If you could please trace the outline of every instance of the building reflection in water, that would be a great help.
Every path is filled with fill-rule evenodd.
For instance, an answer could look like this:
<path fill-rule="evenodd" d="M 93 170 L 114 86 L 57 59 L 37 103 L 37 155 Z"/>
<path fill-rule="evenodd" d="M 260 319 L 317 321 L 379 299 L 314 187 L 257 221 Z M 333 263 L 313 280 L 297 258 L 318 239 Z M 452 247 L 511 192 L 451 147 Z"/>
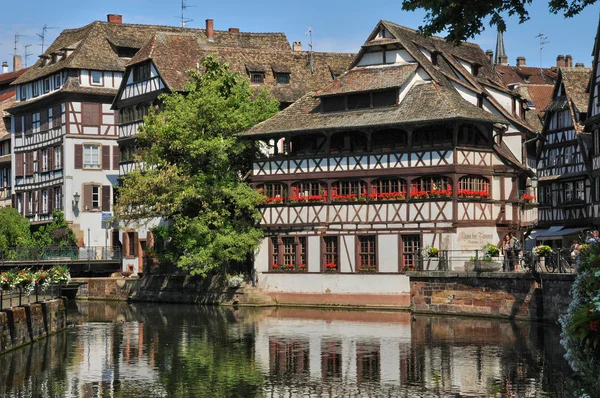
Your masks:
<path fill-rule="evenodd" d="M 0 357 L 0 397 L 40 396 L 61 397 L 114 397 L 281 396 L 424 396 L 537 396 L 547 393 L 559 396 L 569 390 L 568 369 L 558 346 L 558 331 L 547 326 L 482 319 L 417 316 L 415 320 L 408 313 L 309 310 L 305 309 L 246 309 L 238 310 L 206 307 L 128 304 L 80 303 L 71 311 L 70 320 L 79 324 L 68 331 Z"/>

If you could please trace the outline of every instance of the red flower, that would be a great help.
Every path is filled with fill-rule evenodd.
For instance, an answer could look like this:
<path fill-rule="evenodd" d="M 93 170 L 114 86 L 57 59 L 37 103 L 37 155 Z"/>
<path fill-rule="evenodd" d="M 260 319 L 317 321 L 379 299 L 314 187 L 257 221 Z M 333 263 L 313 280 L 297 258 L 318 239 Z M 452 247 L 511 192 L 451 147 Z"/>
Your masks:
<path fill-rule="evenodd" d="M 272 265 L 272 269 L 278 269 L 279 267 L 280 266 L 276 263 L 273 263 Z"/>
<path fill-rule="evenodd" d="M 590 322 L 589 327 L 591 331 L 598 331 L 598 320 L 595 320 Z"/>

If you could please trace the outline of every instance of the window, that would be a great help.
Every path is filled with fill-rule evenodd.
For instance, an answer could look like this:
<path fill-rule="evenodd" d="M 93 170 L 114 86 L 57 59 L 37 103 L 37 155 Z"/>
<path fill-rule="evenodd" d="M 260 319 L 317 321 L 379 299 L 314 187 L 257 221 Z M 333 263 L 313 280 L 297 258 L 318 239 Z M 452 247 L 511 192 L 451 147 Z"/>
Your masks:
<path fill-rule="evenodd" d="M 135 145 L 131 144 L 132 145 L 126 145 L 120 148 L 121 152 L 120 160 L 123 162 L 128 162 L 133 161 L 135 160 L 135 156 L 137 153 L 137 148 Z"/>
<path fill-rule="evenodd" d="M 358 270 L 376 270 L 377 268 L 376 262 L 377 258 L 376 251 L 376 236 L 372 235 L 367 236 L 358 236 L 358 248 L 359 252 L 358 259 Z"/>
<path fill-rule="evenodd" d="M 330 145 L 330 152 L 364 151 L 368 150 L 367 149 L 367 137 L 364 133 L 356 131 L 348 131 L 334 134 L 331 136 Z"/>
<path fill-rule="evenodd" d="M 50 90 L 50 78 L 47 78 L 43 80 L 43 88 L 44 94 L 48 93 Z"/>
<path fill-rule="evenodd" d="M 53 125 L 53 108 L 49 108 L 47 112 L 48 117 L 48 121 L 47 126 L 49 128 L 55 127 Z"/>
<path fill-rule="evenodd" d="M 576 184 L 576 199 L 578 200 L 585 201 L 585 186 L 584 181 L 577 181 Z"/>
<path fill-rule="evenodd" d="M 470 124 L 463 124 L 458 130 L 458 145 L 465 146 L 485 147 L 489 146 L 489 141 L 487 137 L 476 127 Z"/>
<path fill-rule="evenodd" d="M 293 237 L 287 236 L 278 238 L 271 238 L 271 245 L 270 249 L 272 262 L 271 265 L 271 271 L 307 271 L 306 254 L 307 254 L 306 237 Z"/>
<path fill-rule="evenodd" d="M 360 93 L 345 95 L 340 95 L 321 98 L 321 101 L 323 112 L 328 112 L 349 110 L 370 108 L 387 107 L 397 105 L 398 95 L 397 90 L 386 90 L 384 91 Z"/>
<path fill-rule="evenodd" d="M 562 162 L 566 165 L 568 165 L 572 162 L 572 158 L 573 148 L 569 146 L 565 146 L 567 147 L 564 147 L 564 152 L 563 154 L 564 158 L 564 162 Z"/>
<path fill-rule="evenodd" d="M 557 128 L 560 129 L 564 127 L 565 127 L 566 123 L 565 111 L 559 111 L 557 114 Z"/>
<path fill-rule="evenodd" d="M 133 67 L 133 83 L 139 82 L 150 79 L 150 63 L 146 63 L 144 64 Z"/>
<path fill-rule="evenodd" d="M 396 90 L 389 90 L 383 91 L 373 92 L 373 105 L 372 103 L 373 108 L 382 107 L 393 106 L 397 104 L 398 94 Z"/>
<path fill-rule="evenodd" d="M 48 205 L 48 192 L 49 191 L 45 190 L 43 191 L 42 192 L 42 212 L 43 214 L 47 214 L 49 212 Z"/>
<path fill-rule="evenodd" d="M 296 258 L 296 246 L 293 237 L 289 237 L 285 238 L 282 238 L 283 252 L 283 264 L 287 266 L 292 268 L 295 266 Z"/>
<path fill-rule="evenodd" d="M 41 125 L 41 116 L 39 112 L 37 113 L 32 114 L 32 131 L 33 133 L 37 133 L 40 131 Z"/>
<path fill-rule="evenodd" d="M 33 173 L 37 173 L 37 172 L 41 171 L 41 156 L 40 152 L 34 151 L 33 153 L 32 151 L 31 157 L 33 161 Z"/>
<path fill-rule="evenodd" d="M 459 197 L 476 198 L 490 198 L 490 184 L 488 179 L 480 176 L 466 176 L 459 179 L 458 186 L 458 191 L 457 193 Z"/>
<path fill-rule="evenodd" d="M 251 72 L 250 75 L 250 82 L 254 84 L 260 84 L 264 83 L 265 75 L 264 73 L 255 72 Z"/>
<path fill-rule="evenodd" d="M 340 266 L 338 258 L 338 236 L 327 236 L 323 238 L 323 263 L 322 267 L 324 271 L 340 271 Z"/>
<path fill-rule="evenodd" d="M 37 97 L 39 94 L 39 88 L 37 80 L 36 82 L 33 82 L 32 85 L 33 97 Z"/>
<path fill-rule="evenodd" d="M 331 199 L 334 201 L 351 201 L 361 199 L 366 199 L 367 193 L 367 186 L 365 182 L 358 180 L 345 180 L 343 181 L 338 181 L 332 184 L 332 192 Z"/>
<path fill-rule="evenodd" d="M 271 240 L 271 262 L 270 266 L 273 270 L 274 269 L 273 265 L 277 265 L 278 267 L 279 261 L 279 242 L 277 237 L 273 237 L 269 240 Z"/>
<path fill-rule="evenodd" d="M 31 214 L 33 211 L 33 192 L 30 192 L 27 196 L 27 214 Z"/>
<path fill-rule="evenodd" d="M 127 238 L 128 243 L 127 248 L 127 255 L 130 256 L 135 256 L 136 252 L 136 236 L 135 232 L 127 232 Z"/>
<path fill-rule="evenodd" d="M 370 108 L 370 93 L 361 93 L 359 94 L 354 94 L 348 95 L 347 102 L 347 106 L 348 110 Z"/>
<path fill-rule="evenodd" d="M 101 187 L 96 185 L 93 185 L 91 191 L 92 194 L 91 201 L 92 210 L 98 210 L 100 209 Z"/>
<path fill-rule="evenodd" d="M 402 179 L 392 178 L 394 179 L 380 179 L 373 182 L 371 188 L 371 192 L 369 195 L 370 199 L 375 199 L 379 200 L 386 199 L 398 199 L 402 200 L 406 198 L 406 182 Z"/>
<path fill-rule="evenodd" d="M 552 196 L 552 187 L 549 185 L 544 187 L 545 193 L 545 203 L 548 205 L 552 205 L 552 201 L 553 197 Z"/>
<path fill-rule="evenodd" d="M 100 168 L 100 146 L 96 145 L 84 145 L 84 161 L 83 168 Z"/>
<path fill-rule="evenodd" d="M 20 101 L 25 101 L 26 99 L 26 84 L 25 86 L 24 84 L 20 86 Z"/>
<path fill-rule="evenodd" d="M 287 198 L 287 185 L 283 184 L 275 183 L 270 183 L 266 184 L 262 184 L 258 186 L 258 192 L 264 196 L 264 204 L 275 203 L 280 203 L 284 202 Z"/>
<path fill-rule="evenodd" d="M 323 107 L 323 112 L 345 111 L 346 107 L 346 96 L 333 96 L 331 97 L 325 97 L 321 99 L 322 109 Z"/>
<path fill-rule="evenodd" d="M 288 73 L 277 73 L 276 75 L 276 79 L 277 83 L 282 84 L 289 84 L 290 80 L 290 74 Z"/>
<path fill-rule="evenodd" d="M 382 130 L 373 133 L 371 137 L 372 151 L 383 151 L 393 149 L 397 149 L 406 148 L 408 141 L 408 135 L 405 131 L 399 130 Z"/>
<path fill-rule="evenodd" d="M 58 169 L 62 168 L 62 147 L 54 147 L 54 169 Z"/>
<path fill-rule="evenodd" d="M 400 266 L 402 271 L 404 271 L 409 267 L 414 267 L 416 270 L 419 261 L 420 245 L 421 240 L 419 235 L 400 235 L 401 242 L 400 246 L 401 250 L 401 254 L 400 256 L 401 262 Z"/>
<path fill-rule="evenodd" d="M 565 190 L 565 202 L 569 202 L 573 201 L 573 184 L 572 182 L 568 182 L 564 184 Z"/>
<path fill-rule="evenodd" d="M 103 74 L 101 71 L 91 71 L 91 84 L 97 85 L 101 85 L 102 84 L 102 80 Z"/>
<path fill-rule="evenodd" d="M 322 202 L 326 201 L 327 197 L 327 187 L 325 183 L 319 182 L 314 182 L 310 181 L 306 182 L 295 183 L 292 188 L 292 192 L 289 199 L 293 202 Z"/>
<path fill-rule="evenodd" d="M 57 90 L 61 85 L 61 77 L 60 73 L 59 73 L 54 76 L 54 90 Z"/>
<path fill-rule="evenodd" d="M 452 196 L 452 187 L 450 178 L 441 176 L 425 176 L 416 179 L 411 182 L 410 192 L 410 196 L 416 198 L 426 198 L 432 196 L 437 197 L 441 196 L 444 197 L 448 197 Z"/>
<path fill-rule="evenodd" d="M 412 145 L 418 147 L 450 146 L 453 144 L 453 133 L 451 128 L 439 125 L 435 125 L 433 126 L 429 126 L 417 129 L 412 132 Z"/>
<path fill-rule="evenodd" d="M 57 209 L 62 209 L 62 187 L 56 187 L 54 190 L 54 208 Z"/>
<path fill-rule="evenodd" d="M 49 165 L 48 158 L 48 149 L 43 149 L 41 152 L 41 171 L 43 172 L 47 172 L 49 168 L 48 165 Z"/>

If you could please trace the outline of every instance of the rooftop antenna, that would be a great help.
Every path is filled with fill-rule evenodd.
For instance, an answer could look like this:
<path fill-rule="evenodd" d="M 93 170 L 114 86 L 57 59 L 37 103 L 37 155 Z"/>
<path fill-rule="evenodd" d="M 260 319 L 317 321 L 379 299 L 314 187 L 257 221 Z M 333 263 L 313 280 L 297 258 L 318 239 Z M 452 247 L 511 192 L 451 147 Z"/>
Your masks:
<path fill-rule="evenodd" d="M 181 14 L 180 18 L 181 28 L 185 28 L 186 24 L 193 21 L 193 19 L 188 19 L 184 17 L 184 14 L 187 9 L 193 7 L 197 7 L 194 5 L 187 5 L 186 0 L 181 0 Z"/>
<path fill-rule="evenodd" d="M 312 74 L 313 72 L 314 74 L 313 55 L 313 32 L 311 27 L 309 27 L 307 33 L 306 31 L 305 35 L 309 35 L 309 42 L 308 47 L 309 45 L 308 58 L 308 64 Z"/>
<path fill-rule="evenodd" d="M 23 35 L 19 35 L 18 33 L 16 33 L 14 39 L 14 54 L 12 55 L 17 55 L 18 51 L 18 46 L 19 38 Z"/>
<path fill-rule="evenodd" d="M 534 37 L 539 38 L 539 42 L 540 60 L 540 67 L 542 67 L 542 51 L 544 47 L 544 44 L 546 44 L 550 42 L 545 40 L 549 38 L 542 33 L 540 33 Z"/>
<path fill-rule="evenodd" d="M 47 30 L 52 29 L 57 29 L 57 27 L 50 27 L 45 24 L 42 29 L 42 33 L 37 33 L 35 34 L 41 38 L 41 53 L 44 54 L 45 40 Z"/>
<path fill-rule="evenodd" d="M 27 60 L 29 56 L 33 55 L 32 53 L 28 52 L 28 48 L 31 47 L 31 44 L 28 44 L 23 46 L 24 48 L 24 66 L 27 67 Z"/>

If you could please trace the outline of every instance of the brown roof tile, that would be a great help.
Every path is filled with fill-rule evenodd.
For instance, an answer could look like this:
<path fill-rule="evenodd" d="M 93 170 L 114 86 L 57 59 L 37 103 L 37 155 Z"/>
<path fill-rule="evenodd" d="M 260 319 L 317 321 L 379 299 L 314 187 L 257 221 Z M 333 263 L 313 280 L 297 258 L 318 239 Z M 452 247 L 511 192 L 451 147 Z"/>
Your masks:
<path fill-rule="evenodd" d="M 405 64 L 403 65 L 391 65 L 380 67 L 356 67 L 347 72 L 343 77 L 332 81 L 317 92 L 315 96 L 324 96 L 342 94 L 356 92 L 371 91 L 384 89 L 401 87 L 409 78 L 413 76 L 419 64 Z"/>
<path fill-rule="evenodd" d="M 522 67 L 503 65 L 496 65 L 495 67 L 501 78 L 503 83 L 507 86 L 521 83 L 525 84 L 548 85 L 548 84 L 553 85 L 556 81 L 558 74 L 557 68 Z"/>
<path fill-rule="evenodd" d="M 579 112 L 587 112 L 588 102 L 588 93 L 586 93 L 587 86 L 588 86 L 591 74 L 591 68 L 560 68 L 560 72 L 562 76 L 563 85 L 567 95 L 575 105 Z"/>
<path fill-rule="evenodd" d="M 0 85 L 6 84 L 10 83 L 26 72 L 29 68 L 25 68 L 19 70 L 15 72 L 11 72 L 5 73 L 0 74 Z"/>

